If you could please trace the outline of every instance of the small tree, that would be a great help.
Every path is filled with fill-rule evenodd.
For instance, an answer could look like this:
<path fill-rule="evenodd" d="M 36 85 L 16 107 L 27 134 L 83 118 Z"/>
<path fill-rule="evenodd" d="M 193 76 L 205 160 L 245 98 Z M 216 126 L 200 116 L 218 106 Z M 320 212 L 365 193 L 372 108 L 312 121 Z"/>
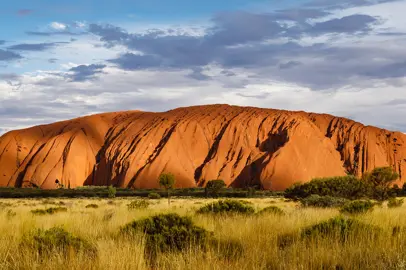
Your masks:
<path fill-rule="evenodd" d="M 372 185 L 374 195 L 378 199 L 383 201 L 389 197 L 389 193 L 390 187 L 393 182 L 399 178 L 399 174 L 390 167 L 378 167 L 370 172 L 363 174 L 363 180 Z"/>
<path fill-rule="evenodd" d="M 115 198 L 116 194 L 116 188 L 111 185 L 108 187 L 108 197 L 111 198 Z"/>
<path fill-rule="evenodd" d="M 223 180 L 218 179 L 216 180 L 211 180 L 207 182 L 205 189 L 206 196 L 208 196 L 210 194 L 212 196 L 217 196 L 220 190 L 221 191 L 224 187 L 225 189 L 226 185 Z"/>
<path fill-rule="evenodd" d="M 175 183 L 175 178 L 173 174 L 169 173 L 162 173 L 159 177 L 159 184 L 160 186 L 165 188 L 167 192 L 168 201 L 168 205 L 170 205 L 170 192 L 173 187 Z"/>

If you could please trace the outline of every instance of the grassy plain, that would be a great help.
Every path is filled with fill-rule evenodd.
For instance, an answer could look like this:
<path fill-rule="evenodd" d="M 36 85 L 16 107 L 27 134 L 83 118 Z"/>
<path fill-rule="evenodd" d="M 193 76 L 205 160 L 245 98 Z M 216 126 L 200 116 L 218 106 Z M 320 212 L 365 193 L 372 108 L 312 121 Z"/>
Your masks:
<path fill-rule="evenodd" d="M 195 210 L 214 199 L 173 198 L 170 208 L 165 198 L 148 201 L 152 204 L 146 209 L 129 210 L 127 206 L 133 199 L 127 198 L 103 199 L 0 199 L 0 269 L 177 269 L 299 269 L 406 269 L 406 229 L 405 206 L 388 209 L 385 204 L 381 207 L 376 207 L 372 212 L 353 217 L 363 223 L 377 226 L 382 229 L 378 237 L 369 237 L 364 234 L 350 239 L 344 243 L 334 238 L 325 237 L 310 241 L 297 241 L 283 248 L 278 245 L 278 237 L 288 234 L 299 234 L 302 229 L 340 215 L 338 209 L 306 208 L 300 207 L 297 203 L 274 198 L 244 199 L 253 203 L 257 211 L 271 205 L 280 207 L 286 214 L 282 215 L 269 214 L 244 216 L 228 216 L 196 215 Z M 220 256 L 225 251 L 215 249 L 203 250 L 192 247 L 180 253 L 170 253 L 159 255 L 153 268 L 144 260 L 144 241 L 142 237 L 125 239 L 116 237 L 119 228 L 129 222 L 156 214 L 169 212 L 192 217 L 195 224 L 213 232 L 217 239 L 231 240 L 241 243 L 243 250 L 240 256 L 231 258 Z M 56 226 L 63 228 L 74 235 L 83 238 L 97 247 L 98 253 L 97 259 L 84 256 L 72 256 L 67 260 L 57 252 L 42 259 L 35 251 L 20 245 L 23 237 L 38 228 L 48 229 Z M 67 211 L 46 215 L 33 215 L 30 210 L 43 209 L 57 206 L 67 207 Z M 400 233 L 393 235 L 394 227 L 399 229 Z M 85 207 L 92 204 L 97 206 Z"/>

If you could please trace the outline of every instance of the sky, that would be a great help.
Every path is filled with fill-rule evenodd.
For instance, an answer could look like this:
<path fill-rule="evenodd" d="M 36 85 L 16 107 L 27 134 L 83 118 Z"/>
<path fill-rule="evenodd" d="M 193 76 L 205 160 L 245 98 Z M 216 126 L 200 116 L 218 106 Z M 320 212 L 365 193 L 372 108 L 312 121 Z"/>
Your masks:
<path fill-rule="evenodd" d="M 211 0 L 201 1 L 179 0 L 16 0 L 0 3 L 0 134 L 13 130 L 103 112 L 129 110 L 164 111 L 179 107 L 207 104 L 227 104 L 331 114 L 349 118 L 369 125 L 406 132 L 406 18 L 406 0 Z"/>

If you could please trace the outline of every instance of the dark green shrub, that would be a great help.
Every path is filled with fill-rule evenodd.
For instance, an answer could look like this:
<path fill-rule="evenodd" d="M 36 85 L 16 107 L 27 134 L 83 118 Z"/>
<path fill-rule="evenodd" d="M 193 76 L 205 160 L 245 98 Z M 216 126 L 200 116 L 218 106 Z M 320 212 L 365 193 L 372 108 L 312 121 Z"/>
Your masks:
<path fill-rule="evenodd" d="M 337 238 L 337 237 L 345 241 L 347 240 L 349 236 L 359 236 L 359 234 L 372 234 L 377 232 L 381 232 L 379 228 L 371 225 L 365 224 L 354 219 L 346 218 L 340 216 L 333 218 L 326 221 L 308 227 L 302 230 L 301 235 L 302 238 L 312 238 L 316 237 L 325 238 L 330 237 Z"/>
<path fill-rule="evenodd" d="M 206 245 L 206 241 L 211 239 L 212 235 L 204 229 L 195 225 L 192 221 L 190 217 L 183 217 L 176 214 L 161 214 L 141 220 L 131 222 L 120 229 L 121 234 L 129 236 L 140 234 L 146 237 L 145 241 L 146 251 L 149 254 L 155 254 L 158 252 L 168 252 L 184 250 L 192 245 L 202 246 Z"/>
<path fill-rule="evenodd" d="M 402 199 L 390 198 L 388 201 L 387 205 L 389 208 L 393 208 L 400 207 L 403 205 L 404 201 L 404 199 Z"/>
<path fill-rule="evenodd" d="M 370 188 L 368 184 L 364 181 L 360 180 L 354 176 L 348 175 L 349 176 L 332 177 L 322 178 L 318 178 L 314 179 L 307 183 L 301 184 L 296 184 L 289 188 L 285 190 L 285 197 L 291 199 L 298 199 L 305 198 L 313 194 L 315 195 L 326 196 L 338 197 L 350 199 L 359 199 L 364 197 L 368 197 L 370 193 Z"/>
<path fill-rule="evenodd" d="M 78 253 L 81 253 L 93 257 L 97 257 L 97 251 L 96 247 L 87 241 L 79 237 L 77 237 L 66 231 L 63 228 L 55 227 L 48 230 L 42 230 L 40 229 L 29 234 L 24 236 L 20 245 L 25 248 L 28 248 L 23 250 L 32 250 L 36 254 L 37 254 L 41 257 L 48 257 L 56 254 L 60 254 L 67 258 L 74 256 Z"/>
<path fill-rule="evenodd" d="M 116 188 L 111 185 L 107 188 L 108 190 L 108 198 L 115 198 L 116 196 L 117 191 Z"/>
<path fill-rule="evenodd" d="M 268 207 L 267 207 L 258 212 L 257 214 L 261 215 L 266 214 L 278 215 L 279 216 L 285 215 L 285 212 L 281 209 L 278 207 L 274 206 L 270 206 Z"/>
<path fill-rule="evenodd" d="M 253 207 L 248 202 L 236 200 L 218 200 L 220 201 L 213 202 L 206 205 L 202 207 L 198 210 L 197 211 L 198 214 L 207 214 L 211 213 L 216 214 L 253 214 L 255 211 Z"/>
<path fill-rule="evenodd" d="M 360 222 L 354 219 L 347 218 L 340 216 L 338 216 L 314 225 L 302 229 L 299 234 L 294 233 L 282 235 L 278 237 L 278 244 L 280 248 L 288 247 L 297 241 L 318 240 L 338 241 L 344 243 L 351 239 L 355 239 L 360 237 L 360 235 L 364 235 L 366 239 L 376 238 L 382 230 L 378 227 Z"/>
<path fill-rule="evenodd" d="M 341 207 L 348 202 L 348 199 L 329 196 L 310 195 L 309 197 L 304 198 L 300 200 L 302 206 L 307 207 L 315 207 L 326 208 Z"/>
<path fill-rule="evenodd" d="M 210 196 L 217 197 L 219 192 L 224 188 L 226 187 L 225 181 L 217 179 L 219 180 L 211 180 L 207 182 L 205 189 L 206 196 Z"/>
<path fill-rule="evenodd" d="M 67 212 L 67 208 L 65 207 L 50 207 L 52 208 L 43 209 L 39 209 L 31 210 L 31 213 L 35 215 L 44 215 L 51 214 L 49 215 L 55 214 L 61 212 Z"/>
<path fill-rule="evenodd" d="M 145 209 L 149 207 L 149 202 L 146 200 L 135 200 L 133 201 L 127 205 L 128 209 L 131 210 L 141 209 Z"/>
<path fill-rule="evenodd" d="M 148 194 L 148 198 L 151 199 L 160 199 L 161 198 L 160 194 L 159 194 L 155 192 L 152 192 Z"/>
<path fill-rule="evenodd" d="M 343 206 L 340 210 L 341 213 L 350 214 L 362 214 L 372 210 L 375 204 L 370 201 L 355 200 L 357 201 L 353 201 L 349 202 Z"/>
<path fill-rule="evenodd" d="M 97 204 L 89 204 L 84 207 L 86 208 L 91 208 L 95 209 L 99 207 Z"/>

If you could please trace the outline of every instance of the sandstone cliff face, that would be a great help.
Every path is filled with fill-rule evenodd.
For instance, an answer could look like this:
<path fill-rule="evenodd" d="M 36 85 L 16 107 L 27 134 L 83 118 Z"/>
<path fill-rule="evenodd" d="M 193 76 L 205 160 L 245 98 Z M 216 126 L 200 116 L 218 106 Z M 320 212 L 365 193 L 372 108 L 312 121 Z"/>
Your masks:
<path fill-rule="evenodd" d="M 401 175 L 400 185 L 405 180 L 406 150 L 404 143 L 406 136 L 401 133 L 366 126 L 347 119 L 326 115 L 223 105 L 210 105 L 176 109 L 162 113 L 154 113 L 135 111 L 101 114 L 10 132 L 0 138 L 0 186 L 39 186 L 43 188 L 55 188 L 56 178 L 67 187 L 75 187 L 85 185 L 115 185 L 120 187 L 149 188 L 158 188 L 157 178 L 161 172 L 172 172 L 176 177 L 178 187 L 204 186 L 207 181 L 213 179 L 223 179 L 229 186 L 240 187 L 259 184 L 266 189 L 282 190 L 297 182 L 304 182 L 316 177 L 343 175 L 348 171 L 359 175 L 378 166 L 393 166 Z"/>

